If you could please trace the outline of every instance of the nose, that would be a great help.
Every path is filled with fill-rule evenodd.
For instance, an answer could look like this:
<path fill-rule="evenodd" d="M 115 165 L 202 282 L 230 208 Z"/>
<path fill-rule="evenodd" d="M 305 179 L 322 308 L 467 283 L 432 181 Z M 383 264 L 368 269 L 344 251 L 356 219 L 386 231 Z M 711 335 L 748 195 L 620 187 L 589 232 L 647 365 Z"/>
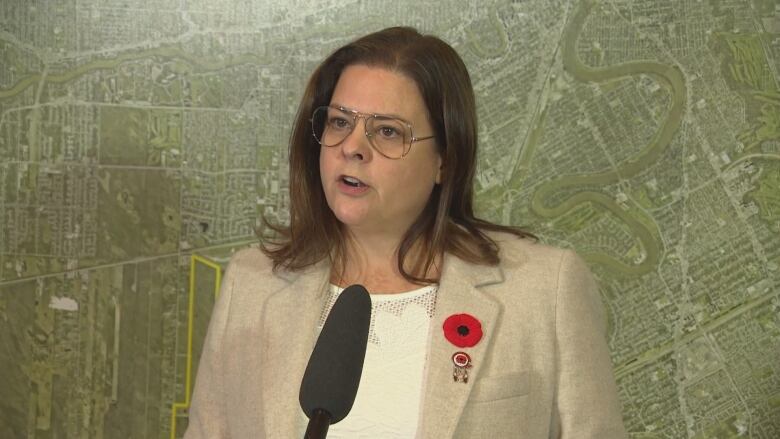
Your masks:
<path fill-rule="evenodd" d="M 366 118 L 363 116 L 357 116 L 354 123 L 355 125 L 353 130 L 344 140 L 341 144 L 342 154 L 349 160 L 356 160 L 365 161 L 370 160 L 372 151 L 366 132 Z M 358 122 L 362 118 L 362 125 Z"/>

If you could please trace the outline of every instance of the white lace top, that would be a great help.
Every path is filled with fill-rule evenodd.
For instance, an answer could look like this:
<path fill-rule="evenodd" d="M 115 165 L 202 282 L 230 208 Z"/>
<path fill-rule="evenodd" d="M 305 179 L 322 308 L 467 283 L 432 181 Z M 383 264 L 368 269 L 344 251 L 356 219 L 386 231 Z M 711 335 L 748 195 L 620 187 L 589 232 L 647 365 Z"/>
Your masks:
<path fill-rule="evenodd" d="M 416 434 L 421 403 L 424 373 L 429 337 L 430 325 L 434 311 L 438 286 L 434 285 L 407 292 L 394 294 L 371 294 L 372 312 L 364 366 L 355 402 L 348 416 L 337 424 L 331 425 L 328 431 L 328 438 L 413 438 Z M 320 329 L 342 289 L 331 284 L 329 299 L 318 324 Z"/>

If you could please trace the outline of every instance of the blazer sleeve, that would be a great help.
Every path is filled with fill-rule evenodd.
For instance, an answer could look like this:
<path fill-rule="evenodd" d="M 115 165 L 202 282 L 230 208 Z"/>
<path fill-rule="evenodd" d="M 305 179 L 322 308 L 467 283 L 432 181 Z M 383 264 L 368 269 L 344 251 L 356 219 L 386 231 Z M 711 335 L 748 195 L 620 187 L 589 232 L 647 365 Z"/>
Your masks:
<path fill-rule="evenodd" d="M 601 439 L 628 438 L 622 422 L 621 405 L 619 400 L 606 338 L 607 321 L 596 283 L 584 262 L 572 251 L 564 251 L 559 270 L 555 314 L 557 359 L 556 370 L 557 383 L 550 437 L 565 439 L 597 438 Z"/>
<path fill-rule="evenodd" d="M 219 295 L 214 307 L 207 332 L 199 363 L 193 396 L 189 412 L 188 427 L 184 435 L 184 439 L 225 439 L 230 437 L 227 426 L 227 420 L 225 412 L 224 377 L 221 365 L 223 340 L 226 328 L 235 278 L 234 274 L 235 268 L 233 260 L 229 265 L 222 282 Z"/>

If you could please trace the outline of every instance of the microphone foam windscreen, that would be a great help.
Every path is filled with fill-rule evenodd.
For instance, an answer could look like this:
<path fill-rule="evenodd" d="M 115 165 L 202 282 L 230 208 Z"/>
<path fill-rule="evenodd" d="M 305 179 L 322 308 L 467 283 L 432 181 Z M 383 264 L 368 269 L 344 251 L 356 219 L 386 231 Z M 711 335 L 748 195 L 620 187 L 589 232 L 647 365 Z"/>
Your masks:
<path fill-rule="evenodd" d="M 365 356 L 371 310 L 371 300 L 365 288 L 360 285 L 352 285 L 342 291 L 332 308 L 325 322 L 310 358 L 300 387 L 299 400 L 304 412 L 310 419 L 315 409 L 323 409 L 330 413 L 332 424 L 342 420 L 352 408 L 360 380 Z"/>

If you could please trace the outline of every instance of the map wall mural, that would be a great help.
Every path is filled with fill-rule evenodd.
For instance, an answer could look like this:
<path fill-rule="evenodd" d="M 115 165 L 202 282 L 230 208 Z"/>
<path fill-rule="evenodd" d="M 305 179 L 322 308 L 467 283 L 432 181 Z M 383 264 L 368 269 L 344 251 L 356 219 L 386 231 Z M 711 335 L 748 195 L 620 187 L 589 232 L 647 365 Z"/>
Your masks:
<path fill-rule="evenodd" d="M 478 101 L 481 146 L 476 190 L 480 215 L 502 223 L 522 225 L 548 243 L 577 249 L 597 276 L 610 318 L 609 341 L 627 427 L 632 438 L 778 438 L 780 431 L 780 4 L 777 0 L 451 0 L 289 0 L 3 0 L 0 9 L 0 438 L 176 438 L 183 434 L 200 348 L 225 264 L 233 251 L 257 241 L 254 231 L 261 215 L 284 223 L 288 201 L 287 137 L 308 74 L 329 51 L 357 36 L 392 25 L 411 25 L 444 38 L 458 50 L 470 69 Z"/>

